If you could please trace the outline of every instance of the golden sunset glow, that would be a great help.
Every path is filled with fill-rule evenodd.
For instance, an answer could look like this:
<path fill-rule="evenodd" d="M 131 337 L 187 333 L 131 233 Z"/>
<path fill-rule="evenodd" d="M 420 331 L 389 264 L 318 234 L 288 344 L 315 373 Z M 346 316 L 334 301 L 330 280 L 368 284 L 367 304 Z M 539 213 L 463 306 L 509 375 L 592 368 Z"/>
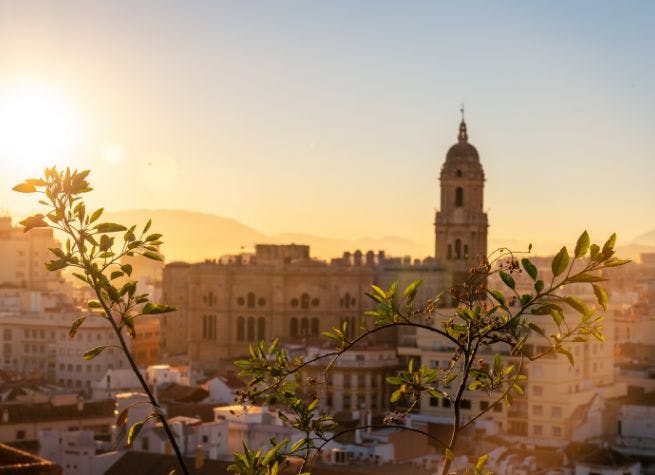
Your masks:
<path fill-rule="evenodd" d="M 0 128 L 3 132 L 0 136 L 0 156 L 11 161 L 13 166 L 25 172 L 38 171 L 70 153 L 78 146 L 82 138 L 82 129 L 81 122 L 73 107 L 65 97 L 53 88 L 41 83 L 28 83 L 0 89 Z"/>

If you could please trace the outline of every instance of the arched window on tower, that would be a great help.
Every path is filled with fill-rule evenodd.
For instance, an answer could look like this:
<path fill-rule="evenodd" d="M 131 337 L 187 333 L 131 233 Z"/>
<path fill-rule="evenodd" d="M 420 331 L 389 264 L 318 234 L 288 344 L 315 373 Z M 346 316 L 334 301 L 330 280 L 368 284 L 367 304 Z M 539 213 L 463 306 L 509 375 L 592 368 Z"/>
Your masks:
<path fill-rule="evenodd" d="M 300 332 L 301 336 L 308 336 L 309 332 L 309 318 L 305 317 L 301 319 Z"/>
<path fill-rule="evenodd" d="M 310 299 L 308 294 L 307 293 L 303 293 L 301 296 L 301 308 L 305 309 L 309 308 L 309 303 Z"/>
<path fill-rule="evenodd" d="M 298 327 L 298 319 L 294 317 L 294 318 L 291 319 L 290 326 L 290 331 L 291 337 L 298 337 L 299 328 Z"/>
<path fill-rule="evenodd" d="M 456 239 L 455 244 L 455 259 L 460 259 L 462 256 L 462 244 L 460 239 Z"/>
<path fill-rule="evenodd" d="M 463 255 L 464 259 L 468 259 L 469 257 L 469 250 L 468 245 L 465 244 L 463 249 Z"/>
<path fill-rule="evenodd" d="M 464 205 L 464 191 L 462 187 L 457 187 L 455 191 L 455 205 L 456 207 L 460 207 Z"/>
<path fill-rule="evenodd" d="M 319 334 L 319 319 L 315 317 L 311 319 L 311 335 L 314 336 L 318 336 Z"/>
<path fill-rule="evenodd" d="M 238 317 L 237 322 L 237 341 L 244 341 L 245 337 L 245 321 L 244 317 Z"/>
<path fill-rule="evenodd" d="M 448 244 L 447 251 L 447 259 L 452 259 L 452 245 L 450 244 Z"/>
<path fill-rule="evenodd" d="M 247 337 L 248 341 L 254 341 L 255 339 L 255 320 L 252 316 L 248 318 L 247 327 Z"/>
<path fill-rule="evenodd" d="M 456 172 L 456 176 L 458 177 L 462 177 L 463 175 L 462 171 L 459 168 Z"/>
<path fill-rule="evenodd" d="M 265 318 L 263 317 L 259 317 L 257 323 L 257 339 L 260 340 L 264 340 L 265 338 Z"/>

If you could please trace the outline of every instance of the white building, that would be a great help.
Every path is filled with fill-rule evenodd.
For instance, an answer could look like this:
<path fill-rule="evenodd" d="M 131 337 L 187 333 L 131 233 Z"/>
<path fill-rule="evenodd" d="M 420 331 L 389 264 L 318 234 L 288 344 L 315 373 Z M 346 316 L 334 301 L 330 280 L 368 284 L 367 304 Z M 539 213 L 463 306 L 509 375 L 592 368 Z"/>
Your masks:
<path fill-rule="evenodd" d="M 42 307 L 40 311 L 0 312 L 0 333 L 2 340 L 2 359 L 0 359 L 0 369 L 13 372 L 37 374 L 46 380 L 71 387 L 91 390 L 92 383 L 103 377 L 109 369 L 127 368 L 128 364 L 121 350 L 114 347 L 109 347 L 89 362 L 83 359 L 84 353 L 98 346 L 117 346 L 118 341 L 110 325 L 102 318 L 88 318 L 72 339 L 68 334 L 72 323 L 84 313 L 72 308 L 51 311 Z M 130 338 L 126 339 L 129 346 Z"/>
<path fill-rule="evenodd" d="M 41 430 L 39 434 L 39 455 L 60 465 L 63 470 L 63 475 L 101 475 L 121 457 L 121 452 L 103 450 L 103 443 L 95 441 L 93 431 L 83 430 L 70 431 L 54 430 Z"/>

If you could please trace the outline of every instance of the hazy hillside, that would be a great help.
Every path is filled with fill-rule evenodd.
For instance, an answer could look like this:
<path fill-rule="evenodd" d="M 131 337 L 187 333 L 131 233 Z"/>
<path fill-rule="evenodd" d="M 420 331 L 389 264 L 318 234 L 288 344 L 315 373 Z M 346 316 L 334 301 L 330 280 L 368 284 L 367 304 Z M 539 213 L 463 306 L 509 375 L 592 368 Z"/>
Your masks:
<path fill-rule="evenodd" d="M 277 235 L 267 235 L 244 225 L 234 220 L 203 213 L 180 210 L 150 210 L 140 209 L 105 213 L 105 219 L 126 224 L 145 223 L 149 217 L 153 220 L 153 229 L 164 234 L 165 245 L 163 249 L 167 262 L 177 260 L 198 261 L 227 254 L 252 250 L 256 243 L 270 243 L 275 244 L 290 243 L 307 244 L 311 246 L 311 255 L 326 259 L 339 256 L 346 250 L 352 251 L 359 249 L 363 251 L 384 249 L 390 255 L 410 255 L 423 258 L 432 253 L 432 243 L 420 243 L 407 239 L 397 237 L 342 239 L 332 239 L 300 233 L 288 233 Z"/>

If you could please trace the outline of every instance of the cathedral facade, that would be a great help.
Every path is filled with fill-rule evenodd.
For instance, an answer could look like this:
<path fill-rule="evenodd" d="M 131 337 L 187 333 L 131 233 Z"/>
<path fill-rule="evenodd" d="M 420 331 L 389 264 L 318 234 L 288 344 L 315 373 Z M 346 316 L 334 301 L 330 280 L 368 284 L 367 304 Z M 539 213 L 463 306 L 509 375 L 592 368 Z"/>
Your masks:
<path fill-rule="evenodd" d="M 320 334 L 346 322 L 351 338 L 361 332 L 362 315 L 373 307 L 373 303 L 366 295 L 372 284 L 385 288 L 398 280 L 400 289 L 419 278 L 424 282 L 415 300 L 422 303 L 447 289 L 481 256 L 486 256 L 487 218 L 482 209 L 484 178 L 477 151 L 468 142 L 466 126 L 462 120 L 457 142 L 448 152 L 441 173 L 441 209 L 436 216 L 436 239 L 435 256 L 421 260 L 387 257 L 383 251 L 347 252 L 341 257 L 327 262 L 311 258 L 309 247 L 300 245 L 257 245 L 255 253 L 192 264 L 179 262 L 168 264 L 163 273 L 163 300 L 179 310 L 161 317 L 161 346 L 163 355 L 187 355 L 196 365 L 209 367 L 247 354 L 249 345 L 257 341 L 278 338 L 283 342 L 310 345 L 321 344 Z M 398 334 L 378 338 L 376 343 L 395 347 Z"/>

